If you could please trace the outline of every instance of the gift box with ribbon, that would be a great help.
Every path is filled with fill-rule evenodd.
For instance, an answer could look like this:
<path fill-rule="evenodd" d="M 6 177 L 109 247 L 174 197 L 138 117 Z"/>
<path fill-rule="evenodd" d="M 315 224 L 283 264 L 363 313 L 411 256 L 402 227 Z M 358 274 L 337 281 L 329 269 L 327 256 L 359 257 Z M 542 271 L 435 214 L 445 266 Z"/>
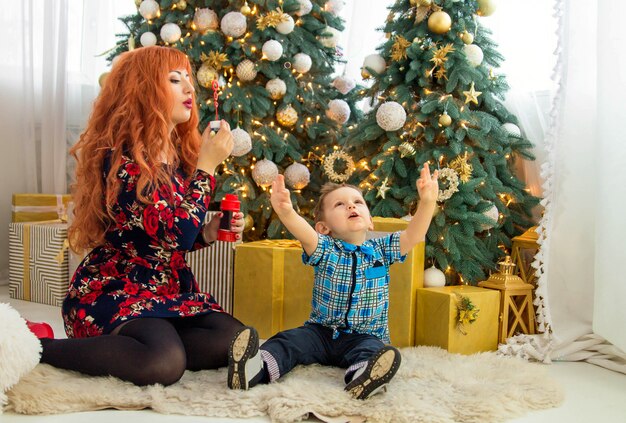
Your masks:
<path fill-rule="evenodd" d="M 67 220 L 67 210 L 68 204 L 71 200 L 71 195 L 39 194 L 24 193 L 24 194 L 19 193 L 12 196 L 12 222 L 22 222 L 47 221 L 57 219 Z"/>
<path fill-rule="evenodd" d="M 52 220 L 54 221 L 10 223 L 9 228 L 9 293 L 12 298 L 58 306 L 60 306 L 67 293 L 69 276 L 68 263 L 67 223 L 60 220 Z"/>

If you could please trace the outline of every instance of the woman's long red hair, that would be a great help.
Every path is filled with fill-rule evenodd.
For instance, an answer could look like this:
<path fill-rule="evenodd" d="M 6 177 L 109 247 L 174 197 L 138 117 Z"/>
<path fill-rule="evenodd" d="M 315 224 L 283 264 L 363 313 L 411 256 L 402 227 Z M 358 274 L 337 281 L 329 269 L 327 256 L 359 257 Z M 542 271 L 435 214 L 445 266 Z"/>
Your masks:
<path fill-rule="evenodd" d="M 112 206 L 116 203 L 120 188 L 120 182 L 117 175 L 123 154 L 130 156 L 140 167 L 140 174 L 136 188 L 137 198 L 145 204 L 151 203 L 154 190 L 162 185 L 171 186 L 171 171 L 180 165 L 189 176 L 195 170 L 201 138 L 197 127 L 199 121 L 197 108 L 195 104 L 195 92 L 191 117 L 188 121 L 177 125 L 171 135 L 168 128 L 174 103 L 169 80 L 169 72 L 176 69 L 186 69 L 191 78 L 191 70 L 187 55 L 173 48 L 154 46 L 140 48 L 122 54 L 112 68 L 100 93 L 95 102 L 86 128 L 75 145 L 71 148 L 70 153 L 77 161 L 75 182 L 72 187 L 74 206 L 74 219 L 69 231 L 69 238 L 72 248 L 77 251 L 89 249 L 103 244 L 106 231 L 114 220 Z M 173 166 L 161 166 L 164 155 L 174 160 Z M 109 156 L 110 167 L 104 180 L 104 162 Z"/>

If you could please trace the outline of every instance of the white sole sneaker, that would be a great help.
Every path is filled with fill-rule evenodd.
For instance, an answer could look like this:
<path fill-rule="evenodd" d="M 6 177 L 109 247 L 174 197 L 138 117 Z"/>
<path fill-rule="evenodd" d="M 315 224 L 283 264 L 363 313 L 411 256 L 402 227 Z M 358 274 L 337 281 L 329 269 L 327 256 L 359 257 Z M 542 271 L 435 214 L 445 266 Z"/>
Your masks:
<path fill-rule="evenodd" d="M 378 351 L 373 357 L 369 359 L 364 371 L 350 382 L 346 385 L 345 389 L 356 399 L 366 399 L 383 389 L 387 383 L 391 380 L 399 368 L 401 361 L 401 356 L 398 350 L 391 346 L 385 346 Z"/>
<path fill-rule="evenodd" d="M 229 389 L 238 389 L 247 390 L 251 379 L 256 376 L 262 367 L 262 361 L 258 353 L 259 345 L 259 340 L 257 331 L 251 327 L 244 327 L 234 336 L 229 349 L 228 377 L 227 381 Z"/>

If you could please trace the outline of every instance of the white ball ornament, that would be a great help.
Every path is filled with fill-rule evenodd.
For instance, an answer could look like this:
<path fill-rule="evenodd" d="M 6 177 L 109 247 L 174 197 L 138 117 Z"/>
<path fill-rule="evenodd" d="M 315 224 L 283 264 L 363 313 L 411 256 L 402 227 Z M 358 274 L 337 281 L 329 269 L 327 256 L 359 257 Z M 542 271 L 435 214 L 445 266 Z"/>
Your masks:
<path fill-rule="evenodd" d="M 246 59 L 239 63 L 236 68 L 236 74 L 239 80 L 244 81 L 251 81 L 255 79 L 257 72 L 255 64 L 250 60 Z"/>
<path fill-rule="evenodd" d="M 154 0 L 145 0 L 140 3 L 139 9 L 139 13 L 147 20 L 155 18 L 159 16 L 160 8 L 158 3 Z"/>
<path fill-rule="evenodd" d="M 273 61 L 279 60 L 283 53 L 283 48 L 281 43 L 275 40 L 268 40 L 263 44 L 262 51 L 264 55 L 268 60 Z"/>
<path fill-rule="evenodd" d="M 181 30 L 177 24 L 173 23 L 167 23 L 161 28 L 160 33 L 161 39 L 166 42 L 171 44 L 176 42 L 180 39 L 181 35 Z"/>
<path fill-rule="evenodd" d="M 493 224 L 482 224 L 481 226 L 481 230 L 487 230 L 492 228 L 496 226 L 498 222 L 499 216 L 499 212 L 496 206 L 492 205 L 489 209 L 485 210 L 482 214 L 486 217 L 493 221 Z"/>
<path fill-rule="evenodd" d="M 504 123 L 501 127 L 509 136 L 520 137 L 521 137 L 521 131 L 519 127 L 513 123 L 507 122 L 508 123 Z"/>
<path fill-rule="evenodd" d="M 343 124 L 347 122 L 350 116 L 351 111 L 349 106 L 347 102 L 343 100 L 339 99 L 334 99 L 329 102 L 326 112 L 327 117 L 339 124 Z"/>
<path fill-rule="evenodd" d="M 475 44 L 464 45 L 463 50 L 468 61 L 472 67 L 478 67 L 482 62 L 484 57 L 483 52 L 481 48 Z"/>
<path fill-rule="evenodd" d="M 294 57 L 292 63 L 294 69 L 298 72 L 303 74 L 309 71 L 312 65 L 312 59 L 308 54 L 304 53 L 297 53 Z"/>
<path fill-rule="evenodd" d="M 290 33 L 294 30 L 295 24 L 293 19 L 290 15 L 286 14 L 283 14 L 283 19 L 280 23 L 276 25 L 276 30 L 280 33 L 286 35 Z"/>
<path fill-rule="evenodd" d="M 272 184 L 278 175 L 278 169 L 275 163 L 269 160 L 264 159 L 257 162 L 254 167 L 252 171 L 252 175 L 253 179 L 259 186 L 266 187 Z"/>
<path fill-rule="evenodd" d="M 403 127 L 406 120 L 406 112 L 403 107 L 398 103 L 393 101 L 389 101 L 382 104 L 378 109 L 376 115 L 376 120 L 379 126 L 386 131 L 395 131 Z"/>
<path fill-rule="evenodd" d="M 222 18 L 220 26 L 223 33 L 228 36 L 235 38 L 242 36 L 246 32 L 247 26 L 246 16 L 239 12 L 231 11 Z"/>
<path fill-rule="evenodd" d="M 300 163 L 294 163 L 287 167 L 284 173 L 286 184 L 292 188 L 297 189 L 301 189 L 305 188 L 308 184 L 310 180 L 310 172 L 308 168 L 304 165 Z"/>
<path fill-rule="evenodd" d="M 385 70 L 387 65 L 385 59 L 381 55 L 377 54 L 372 54 L 365 57 L 364 59 L 362 72 L 368 76 L 370 76 L 369 71 L 365 68 L 369 68 L 379 74 L 382 74 Z"/>
<path fill-rule="evenodd" d="M 216 30 L 219 25 L 219 20 L 217 14 L 212 9 L 206 8 L 201 8 L 196 10 L 193 21 L 196 27 L 196 29 L 202 32 L 209 30 Z"/>
<path fill-rule="evenodd" d="M 434 265 L 424 271 L 424 279 L 423 281 L 424 287 L 440 287 L 445 286 L 446 281 L 445 274 L 439 269 L 437 269 Z"/>
<path fill-rule="evenodd" d="M 275 100 L 281 99 L 285 95 L 286 91 L 286 84 L 281 78 L 275 78 L 270 80 L 266 84 L 265 88 L 269 93 L 271 98 Z"/>
<path fill-rule="evenodd" d="M 340 93 L 344 95 L 346 94 L 356 87 L 356 82 L 353 78 L 343 75 L 345 76 L 339 76 L 334 79 L 331 85 L 336 88 Z"/>
<path fill-rule="evenodd" d="M 323 46 L 329 48 L 336 48 L 341 34 L 341 32 L 333 27 L 327 26 L 322 33 L 319 38 L 320 41 Z"/>
<path fill-rule="evenodd" d="M 140 37 L 140 42 L 142 46 L 147 47 L 151 46 L 156 45 L 157 41 L 157 38 L 155 34 L 149 31 L 143 33 Z"/>
<path fill-rule="evenodd" d="M 311 12 L 313 6 L 311 1 L 309 0 L 298 0 L 299 6 L 300 4 L 299 10 L 294 13 L 298 16 L 302 16 L 306 15 Z"/>
<path fill-rule="evenodd" d="M 345 5 L 344 1 L 342 0 L 330 0 L 325 4 L 324 8 L 326 11 L 331 13 L 336 16 L 339 15 L 339 14 Z"/>
<path fill-rule="evenodd" d="M 231 153 L 232 156 L 239 157 L 244 155 L 251 151 L 252 145 L 251 136 L 244 130 L 238 127 L 231 131 L 233 138 L 234 144 L 233 149 Z"/>
<path fill-rule="evenodd" d="M 288 127 L 292 127 L 297 123 L 298 119 L 298 114 L 296 110 L 290 105 L 281 109 L 276 112 L 276 116 L 277 120 L 281 126 Z"/>

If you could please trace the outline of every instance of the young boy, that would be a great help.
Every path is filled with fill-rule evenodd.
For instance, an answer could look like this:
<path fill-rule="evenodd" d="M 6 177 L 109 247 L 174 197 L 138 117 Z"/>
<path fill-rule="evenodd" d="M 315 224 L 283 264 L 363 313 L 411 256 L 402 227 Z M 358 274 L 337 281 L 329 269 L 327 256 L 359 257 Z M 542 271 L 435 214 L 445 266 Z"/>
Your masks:
<path fill-rule="evenodd" d="M 277 333 L 262 345 L 258 354 L 258 336 L 253 328 L 244 328 L 234 337 L 229 356 L 229 388 L 247 389 L 258 383 L 274 382 L 299 364 L 317 363 L 345 368 L 345 389 L 356 399 L 365 399 L 377 392 L 395 375 L 401 360 L 400 352 L 390 344 L 388 325 L 388 300 L 389 264 L 404 261 L 408 252 L 419 242 L 423 241 L 432 217 L 438 194 L 438 171 L 431 175 L 426 163 L 416 183 L 420 199 L 418 208 L 406 230 L 375 239 L 366 240 L 367 231 L 373 229 L 373 221 L 360 189 L 351 185 L 326 184 L 322 189 L 320 198 L 315 210 L 315 230 L 293 208 L 289 192 L 285 187 L 283 175 L 279 175 L 272 185 L 271 202 L 274 209 L 288 230 L 303 244 L 303 263 L 316 267 L 310 319 L 301 327 Z"/>

